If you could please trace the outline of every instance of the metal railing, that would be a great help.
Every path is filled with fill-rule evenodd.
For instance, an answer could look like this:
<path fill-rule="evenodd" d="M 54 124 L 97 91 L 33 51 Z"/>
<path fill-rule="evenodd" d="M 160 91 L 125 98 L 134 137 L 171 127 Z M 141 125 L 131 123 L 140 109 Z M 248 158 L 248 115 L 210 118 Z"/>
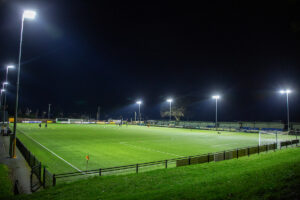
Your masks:
<path fill-rule="evenodd" d="M 53 185 L 52 181 L 53 175 L 47 170 L 45 166 L 44 166 L 42 171 L 42 164 L 26 147 L 17 137 L 16 139 L 16 144 L 19 150 L 31 168 L 30 182 L 31 184 L 31 191 L 34 192 L 38 190 L 42 185 L 44 189 L 45 188 L 46 188 Z M 33 176 L 34 174 L 36 177 L 36 178 Z"/>
<path fill-rule="evenodd" d="M 121 166 L 106 168 L 102 168 L 91 170 L 74 172 L 57 174 L 53 174 L 52 181 L 52 185 L 55 186 L 58 179 L 63 179 L 62 183 L 73 177 L 84 176 L 90 177 L 92 175 L 102 176 L 109 175 L 118 175 L 130 173 L 136 173 L 158 169 L 178 167 L 188 165 L 205 163 L 215 161 L 215 162 L 237 158 L 245 156 L 249 156 L 253 154 L 259 154 L 263 152 L 274 151 L 278 148 L 276 143 L 271 143 L 273 144 L 269 144 L 258 146 L 254 146 L 242 148 L 227 150 L 219 152 L 197 155 L 177 158 L 165 160 L 155 161 L 151 162 L 134 164 Z M 299 140 L 293 140 L 291 141 L 280 142 L 280 150 L 282 146 L 294 145 L 292 144 L 298 145 Z"/>
<path fill-rule="evenodd" d="M 138 173 L 158 169 L 171 168 L 189 165 L 206 163 L 211 162 L 215 162 L 232 159 L 236 158 L 237 159 L 244 156 L 249 156 L 253 154 L 258 154 L 262 152 L 274 151 L 278 149 L 276 143 L 240 148 L 211 153 L 196 155 L 164 160 L 142 163 L 113 167 L 105 168 L 101 168 L 92 170 L 72 172 L 67 173 L 53 174 L 46 169 L 46 167 L 42 167 L 41 162 L 37 160 L 35 156 L 22 144 L 17 137 L 17 146 L 32 169 L 32 174 L 35 174 L 37 176 L 40 183 L 43 188 L 47 188 L 56 185 L 58 180 L 61 180 L 62 182 L 75 180 L 79 177 L 101 176 L 112 175 L 118 175 L 132 173 Z M 296 140 L 286 141 L 282 141 L 279 143 L 280 149 L 283 147 L 287 147 L 291 145 L 298 145 L 299 141 L 297 138 Z M 33 189 L 38 187 L 37 183 L 31 185 Z"/>

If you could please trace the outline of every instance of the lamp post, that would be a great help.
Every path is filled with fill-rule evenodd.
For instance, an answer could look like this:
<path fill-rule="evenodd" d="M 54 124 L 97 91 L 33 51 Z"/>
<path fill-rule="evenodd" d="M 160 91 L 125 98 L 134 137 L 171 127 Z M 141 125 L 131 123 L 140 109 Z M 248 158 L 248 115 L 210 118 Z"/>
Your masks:
<path fill-rule="evenodd" d="M 219 95 L 215 95 L 211 97 L 216 100 L 216 112 L 215 125 L 217 131 L 217 107 L 218 109 L 217 104 L 219 98 L 220 100 L 220 96 Z"/>
<path fill-rule="evenodd" d="M 50 120 L 50 114 L 51 108 L 51 104 L 48 104 L 48 120 Z"/>
<path fill-rule="evenodd" d="M 3 108 L 2 105 L 2 94 L 1 97 L 1 101 L 0 102 L 3 113 L 2 125 L 4 125 L 4 120 L 5 116 L 4 112 L 5 114 L 5 102 L 4 104 L 6 95 L 6 88 L 5 90 L 6 86 L 7 84 L 8 86 L 8 82 L 7 81 L 3 82 L 3 83 L 2 87 L 4 91 L 2 92 L 4 92 L 3 101 Z"/>
<path fill-rule="evenodd" d="M 291 90 L 287 89 L 285 90 L 281 90 L 280 93 L 282 94 L 286 94 L 286 99 L 287 113 L 287 119 L 288 133 L 290 131 L 290 127 L 289 122 L 290 121 L 289 118 L 289 103 L 288 102 L 289 98 L 288 97 L 290 92 L 291 94 Z"/>
<path fill-rule="evenodd" d="M 4 82 L 3 84 L 3 88 L 1 89 L 0 100 L 0 110 L 2 106 L 2 92 L 3 94 L 6 90 L 4 88 Z"/>
<path fill-rule="evenodd" d="M 139 126 L 141 122 L 141 117 L 140 106 L 142 103 L 142 101 L 137 101 L 136 103 L 138 104 L 139 110 Z"/>
<path fill-rule="evenodd" d="M 13 144 L 10 144 L 14 147 L 12 148 L 11 156 L 12 158 L 16 158 L 16 135 L 17 117 L 18 109 L 19 91 L 20 73 L 21 62 L 22 50 L 23 31 L 24 24 L 24 20 L 27 19 L 34 19 L 36 15 L 36 11 L 26 10 L 23 12 L 21 24 L 20 40 L 19 49 L 18 65 L 17 70 L 17 75 L 16 94 L 16 99 L 15 108 L 14 121 L 13 134 L 13 138 L 12 140 Z"/>
<path fill-rule="evenodd" d="M 169 98 L 168 100 L 167 98 L 167 102 L 169 102 L 170 106 L 170 120 L 171 122 L 171 118 L 172 114 L 171 116 L 172 109 L 171 104 L 172 106 L 173 99 Z"/>
<path fill-rule="evenodd" d="M 13 69 L 15 67 L 12 65 L 8 65 L 6 68 L 6 78 L 5 82 L 6 84 L 2 87 L 5 89 L 7 88 L 4 86 L 8 84 L 8 73 L 9 69 Z M 3 123 L 4 125 L 5 116 L 6 102 L 6 93 L 5 91 L 4 98 L 3 113 Z"/>

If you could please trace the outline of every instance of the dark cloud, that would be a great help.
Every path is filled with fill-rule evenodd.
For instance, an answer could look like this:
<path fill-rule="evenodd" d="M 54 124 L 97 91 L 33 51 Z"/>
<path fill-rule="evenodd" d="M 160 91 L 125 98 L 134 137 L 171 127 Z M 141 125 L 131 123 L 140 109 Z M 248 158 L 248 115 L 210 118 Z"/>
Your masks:
<path fill-rule="evenodd" d="M 214 103 L 211 99 L 212 93 L 221 93 L 223 97 L 220 103 L 220 120 L 279 120 L 285 117 L 285 98 L 276 93 L 279 88 L 289 87 L 296 91 L 291 96 L 291 119 L 300 120 L 300 106 L 296 103 L 299 99 L 298 90 L 300 70 L 299 49 L 299 18 L 298 5 L 293 1 L 288 1 L 281 4 L 271 3 L 231 2 L 225 1 L 196 4 L 169 2 L 121 2 L 103 1 L 99 3 L 83 1 L 36 1 L 32 1 L 3 1 L 0 8 L 1 22 L 0 34 L 2 51 L 0 57 L 1 66 L 8 62 L 17 62 L 21 12 L 22 8 L 34 7 L 38 13 L 37 20 L 25 22 L 21 77 L 20 104 L 23 109 L 27 107 L 44 110 L 50 102 L 54 110 L 66 112 L 86 112 L 95 114 L 98 104 L 107 115 L 114 114 L 131 113 L 136 110 L 135 99 L 140 98 L 144 99 L 143 112 L 150 118 L 157 118 L 162 104 L 167 96 L 172 96 L 180 102 L 185 102 L 190 119 L 199 120 L 213 120 Z M 15 87 L 10 85 L 8 98 L 11 112 L 13 107 Z M 14 84 L 16 77 L 12 71 L 9 78 Z"/>

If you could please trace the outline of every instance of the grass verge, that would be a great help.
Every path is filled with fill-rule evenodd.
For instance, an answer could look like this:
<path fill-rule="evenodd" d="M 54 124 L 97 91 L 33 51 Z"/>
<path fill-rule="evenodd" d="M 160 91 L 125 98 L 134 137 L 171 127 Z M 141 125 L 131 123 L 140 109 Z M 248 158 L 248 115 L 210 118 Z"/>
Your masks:
<path fill-rule="evenodd" d="M 276 153 L 265 153 L 248 157 L 220 162 L 189 166 L 163 170 L 159 170 L 138 174 L 133 174 L 121 176 L 97 177 L 62 185 L 30 195 L 24 195 L 16 196 L 15 199 L 75 199 L 300 199 L 300 191 L 296 190 L 300 188 L 300 148 L 294 148 L 275 152 Z"/>
<path fill-rule="evenodd" d="M 2 164 L 0 164 L 0 199 L 4 199 L 9 197 L 9 196 L 13 195 L 12 187 L 12 183 L 9 177 L 9 170 L 7 166 Z"/>

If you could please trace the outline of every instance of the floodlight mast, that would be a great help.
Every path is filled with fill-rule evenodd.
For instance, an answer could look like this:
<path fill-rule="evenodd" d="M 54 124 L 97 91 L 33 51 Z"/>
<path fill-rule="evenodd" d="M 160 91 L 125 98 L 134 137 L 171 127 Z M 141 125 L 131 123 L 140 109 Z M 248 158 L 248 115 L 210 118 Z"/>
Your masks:
<path fill-rule="evenodd" d="M 5 84 L 6 85 L 8 85 L 8 75 L 9 69 L 13 69 L 15 67 L 12 65 L 8 65 L 6 68 L 6 76 L 4 88 L 5 87 L 4 89 L 6 89 Z M 6 102 L 6 93 L 4 94 L 4 98 L 3 113 L 3 123 L 4 125 L 5 116 Z"/>
<path fill-rule="evenodd" d="M 171 118 L 172 114 L 171 116 L 172 110 L 172 106 L 171 106 L 173 101 L 174 100 L 170 98 L 166 100 L 168 101 L 166 102 L 169 102 L 170 106 L 170 120 L 168 121 L 171 121 Z"/>
<path fill-rule="evenodd" d="M 4 86 L 4 82 L 3 84 L 3 88 L 1 89 L 0 100 L 0 110 L 2 106 L 2 93 L 6 92 L 5 91 Z"/>
<path fill-rule="evenodd" d="M 286 94 L 286 102 L 287 106 L 286 104 L 287 108 L 287 119 L 288 133 L 290 130 L 290 125 L 289 120 L 290 122 L 289 115 L 289 101 L 288 103 L 289 99 L 289 96 L 288 98 L 289 94 L 289 93 L 293 92 L 289 89 L 285 89 L 287 90 L 280 90 L 281 95 L 282 94 Z"/>
<path fill-rule="evenodd" d="M 139 110 L 139 125 L 141 125 L 141 117 L 140 106 L 142 103 L 142 101 L 138 100 L 140 101 L 135 102 L 138 104 Z"/>
<path fill-rule="evenodd" d="M 51 104 L 48 104 L 48 120 L 50 120 L 51 106 Z"/>
<path fill-rule="evenodd" d="M 22 17 L 21 26 L 20 38 L 19 49 L 18 65 L 17 70 L 17 75 L 16 94 L 16 102 L 15 106 L 14 123 L 13 134 L 13 138 L 12 143 L 13 141 L 12 147 L 13 145 L 12 152 L 10 152 L 12 158 L 16 158 L 16 137 L 17 119 L 18 108 L 19 92 L 20 74 L 21 61 L 22 51 L 23 30 L 24 24 L 24 20 L 27 19 L 34 19 L 36 15 L 36 12 L 31 10 L 25 10 L 23 13 Z"/>
<path fill-rule="evenodd" d="M 216 110 L 215 121 L 215 125 L 217 131 L 217 108 L 218 110 L 217 103 L 219 98 L 220 100 L 220 96 L 219 95 L 215 95 L 211 97 L 216 100 Z"/>

